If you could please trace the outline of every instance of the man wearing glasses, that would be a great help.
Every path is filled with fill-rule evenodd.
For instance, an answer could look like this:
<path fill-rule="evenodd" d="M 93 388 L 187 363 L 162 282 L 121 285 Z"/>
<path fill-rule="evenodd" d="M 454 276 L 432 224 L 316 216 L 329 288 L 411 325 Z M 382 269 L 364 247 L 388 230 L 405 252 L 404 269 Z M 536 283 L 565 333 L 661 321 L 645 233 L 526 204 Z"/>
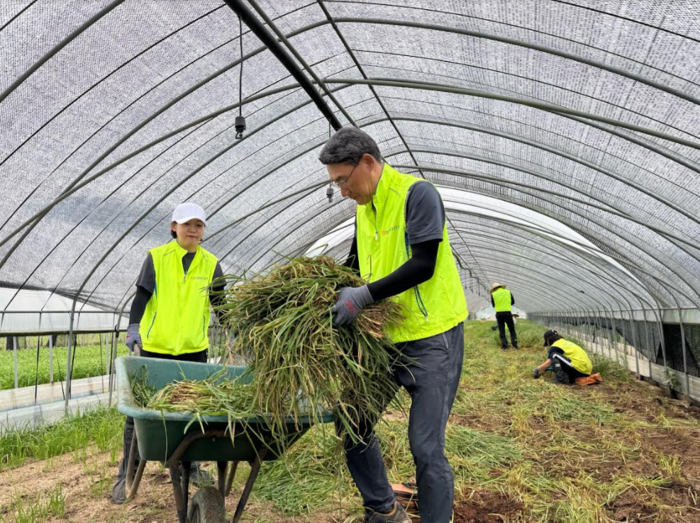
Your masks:
<path fill-rule="evenodd" d="M 463 323 L 467 316 L 466 300 L 450 246 L 441 196 L 433 185 L 419 178 L 400 173 L 384 162 L 376 143 L 369 135 L 354 127 L 340 129 L 325 145 L 319 158 L 343 196 L 357 202 L 355 235 L 346 265 L 353 267 L 369 283 L 361 287 L 341 289 L 334 309 L 334 323 L 339 326 L 351 323 L 363 308 L 375 301 L 390 298 L 402 305 L 405 318 L 401 324 L 388 329 L 388 334 L 405 359 L 392 370 L 396 383 L 406 388 L 412 398 L 409 425 L 409 440 L 416 467 L 421 523 L 449 523 L 452 518 L 453 494 L 453 474 L 444 452 L 446 425 L 459 383 L 463 356 Z M 366 523 L 398 522 L 407 523 L 411 521 L 399 504 L 388 481 L 385 466 L 373 429 L 376 420 L 368 420 L 360 431 L 364 444 L 354 445 L 347 438 L 345 444 L 348 467 L 363 498 Z"/>

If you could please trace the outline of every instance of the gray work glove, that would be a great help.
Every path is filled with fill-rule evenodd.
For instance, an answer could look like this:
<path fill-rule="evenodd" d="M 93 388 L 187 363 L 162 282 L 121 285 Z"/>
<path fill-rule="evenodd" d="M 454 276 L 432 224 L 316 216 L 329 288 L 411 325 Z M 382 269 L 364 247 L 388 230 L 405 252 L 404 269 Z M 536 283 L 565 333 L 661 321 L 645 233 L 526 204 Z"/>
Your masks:
<path fill-rule="evenodd" d="M 539 368 L 535 367 L 533 371 L 533 377 L 536 379 L 540 377 L 540 373 Z"/>
<path fill-rule="evenodd" d="M 134 344 L 138 344 L 140 348 L 142 345 L 139 330 L 140 324 L 135 323 L 129 325 L 127 329 L 127 333 L 125 339 L 125 343 L 131 351 L 134 351 Z"/>
<path fill-rule="evenodd" d="M 334 315 L 333 322 L 335 326 L 347 325 L 353 322 L 361 310 L 368 305 L 374 302 L 367 285 L 355 288 L 351 287 L 345 287 L 340 289 L 337 302 L 332 309 Z"/>

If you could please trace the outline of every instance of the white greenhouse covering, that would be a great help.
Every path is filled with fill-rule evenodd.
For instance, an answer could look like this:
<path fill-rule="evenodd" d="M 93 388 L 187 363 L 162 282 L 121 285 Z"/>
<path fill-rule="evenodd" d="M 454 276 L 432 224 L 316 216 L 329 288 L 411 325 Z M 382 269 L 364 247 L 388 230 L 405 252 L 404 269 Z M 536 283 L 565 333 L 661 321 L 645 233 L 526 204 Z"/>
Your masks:
<path fill-rule="evenodd" d="M 0 332 L 9 334 L 68 332 L 70 326 L 71 309 L 74 303 L 72 299 L 49 291 L 23 290 L 0 288 Z M 121 317 L 113 311 L 106 311 L 88 304 L 78 303 L 74 312 L 74 322 L 73 331 L 78 332 L 102 332 L 114 330 L 115 326 L 119 329 L 125 329 L 128 325 L 128 318 Z"/>
<path fill-rule="evenodd" d="M 470 311 L 485 308 L 491 282 L 506 281 L 524 312 L 544 314 L 561 313 L 564 295 L 568 312 L 661 310 L 697 311 L 700 298 L 700 4 L 694 0 L 549 1 L 333 0 L 182 0 L 4 0 L 0 5 L 0 176 L 4 196 L 0 211 L 0 286 L 22 290 L 2 302 L 7 310 L 54 307 L 109 311 L 100 322 L 129 305 L 145 250 L 168 240 L 171 209 L 184 200 L 201 204 L 210 216 L 204 245 L 221 259 L 225 273 L 261 270 L 285 256 L 303 253 L 342 224 L 351 224 L 355 204 L 336 195 L 331 203 L 326 197 L 327 176 L 317 157 L 333 126 L 357 125 L 374 137 L 390 165 L 440 185 L 446 200 L 449 233 L 458 256 Z M 248 123 L 242 139 L 235 139 L 234 119 L 241 111 Z M 330 251 L 342 259 L 346 241 Z M 39 325 L 36 313 L 21 320 Z M 41 327 L 55 320 L 44 314 Z"/>

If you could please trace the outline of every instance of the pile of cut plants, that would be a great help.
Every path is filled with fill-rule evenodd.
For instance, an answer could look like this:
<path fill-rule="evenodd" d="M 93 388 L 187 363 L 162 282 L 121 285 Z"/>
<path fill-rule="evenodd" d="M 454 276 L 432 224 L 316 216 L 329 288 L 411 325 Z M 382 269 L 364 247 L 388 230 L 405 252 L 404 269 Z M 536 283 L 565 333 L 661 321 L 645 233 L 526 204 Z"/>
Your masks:
<path fill-rule="evenodd" d="M 164 411 L 192 412 L 197 418 L 208 415 L 228 415 L 230 419 L 243 419 L 255 416 L 265 416 L 273 435 L 283 437 L 290 419 L 298 424 L 301 420 L 321 416 L 325 411 L 334 413 L 341 429 L 353 439 L 360 439 L 355 432 L 363 415 L 379 419 L 387 404 L 396 395 L 397 389 L 390 370 L 400 356 L 385 334 L 385 327 L 401 320 L 400 306 L 389 299 L 365 307 L 351 325 L 334 327 L 332 309 L 341 288 L 362 286 L 365 282 L 350 269 L 327 257 L 290 259 L 263 275 L 226 277 L 232 284 L 226 292 L 226 300 L 219 308 L 221 320 L 232 335 L 229 353 L 248 362 L 247 371 L 236 380 L 222 380 L 218 373 L 205 380 L 183 380 L 174 382 L 159 391 L 134 391 L 142 406 Z"/>

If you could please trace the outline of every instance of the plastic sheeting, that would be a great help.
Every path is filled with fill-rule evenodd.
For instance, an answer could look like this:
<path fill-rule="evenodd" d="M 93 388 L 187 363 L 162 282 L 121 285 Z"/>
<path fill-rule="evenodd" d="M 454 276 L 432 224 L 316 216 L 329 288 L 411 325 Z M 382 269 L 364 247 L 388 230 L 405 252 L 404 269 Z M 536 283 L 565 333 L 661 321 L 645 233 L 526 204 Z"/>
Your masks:
<path fill-rule="evenodd" d="M 74 300 L 70 297 L 64 296 L 48 291 L 42 291 L 22 289 L 18 291 L 14 289 L 0 288 L 0 332 L 10 334 L 46 333 L 67 332 L 70 328 L 71 310 Z M 101 332 L 125 329 L 128 325 L 128 318 L 85 303 L 78 302 L 73 313 L 73 331 L 78 332 Z"/>
<path fill-rule="evenodd" d="M 437 0 L 331 1 L 260 1 L 260 5 L 354 120 L 377 140 L 388 162 L 452 190 L 448 213 L 451 240 L 459 257 L 470 309 L 484 307 L 491 281 L 504 281 L 518 293 L 520 307 L 527 312 L 556 311 L 563 296 L 584 308 L 697 307 L 700 300 L 700 139 L 697 135 L 700 108 L 700 5 L 691 0 L 598 2 L 554 0 L 442 2 Z M 22 288 L 48 290 L 45 302 L 30 305 L 41 311 L 55 294 L 109 311 L 127 307 L 145 250 L 169 240 L 168 224 L 173 207 L 186 199 L 201 204 L 211 216 L 204 245 L 220 257 L 225 271 L 262 270 L 285 255 L 301 253 L 354 215 L 353 202 L 325 199 L 325 171 L 316 158 L 329 133 L 329 124 L 284 67 L 243 25 L 242 93 L 239 24 L 235 13 L 221 1 L 175 2 L 140 0 L 43 2 L 7 0 L 0 4 L 0 173 L 4 196 L 0 211 L 0 286 L 15 290 L 8 307 L 24 307 Z M 558 221 L 577 235 L 545 230 L 528 216 L 519 221 L 497 213 L 475 213 L 457 204 L 472 201 L 475 195 L 493 198 Z M 249 130 L 237 141 L 233 125 L 239 97 Z M 351 123 L 330 103 L 343 125 Z M 341 244 L 332 253 L 344 257 Z"/>

